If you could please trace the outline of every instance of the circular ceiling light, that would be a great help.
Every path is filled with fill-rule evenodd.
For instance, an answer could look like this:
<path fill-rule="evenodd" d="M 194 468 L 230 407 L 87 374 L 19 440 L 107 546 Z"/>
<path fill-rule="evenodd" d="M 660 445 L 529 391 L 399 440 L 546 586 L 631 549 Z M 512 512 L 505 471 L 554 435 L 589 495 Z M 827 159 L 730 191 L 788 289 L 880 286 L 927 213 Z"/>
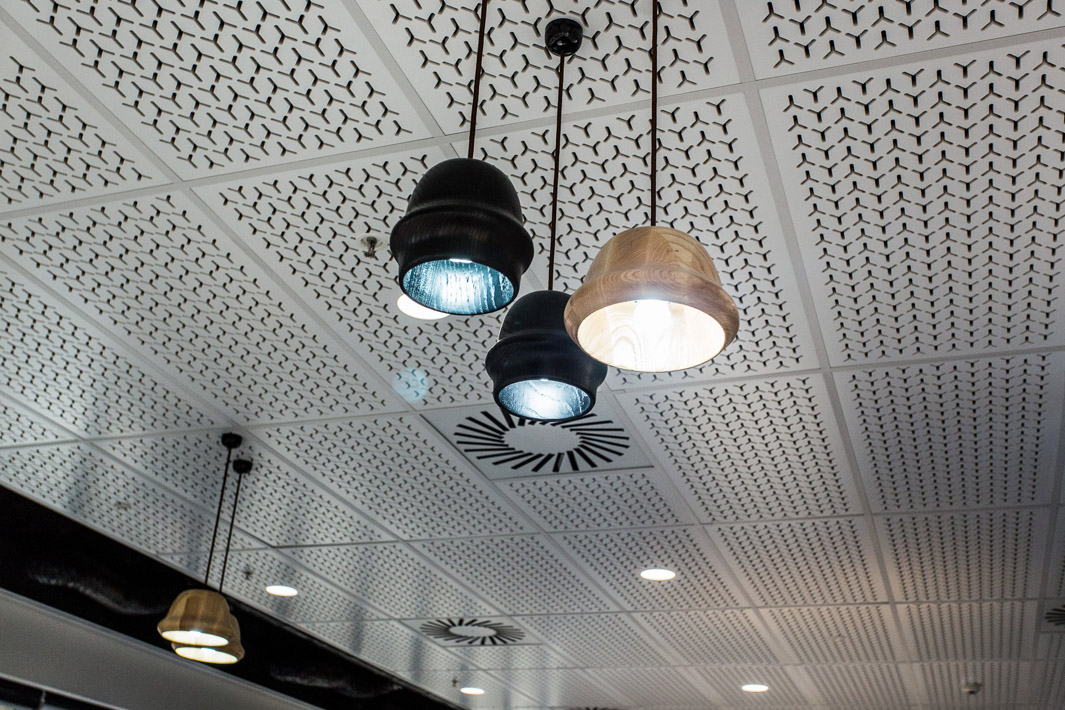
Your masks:
<path fill-rule="evenodd" d="M 641 578 L 652 581 L 668 581 L 673 579 L 676 577 L 676 573 L 672 570 L 661 568 L 651 568 L 641 571 L 640 574 Z"/>
<path fill-rule="evenodd" d="M 741 690 L 745 692 L 754 693 L 766 692 L 769 689 L 767 685 L 754 683 L 742 685 Z"/>
<path fill-rule="evenodd" d="M 564 421 L 586 414 L 595 404 L 597 387 L 606 379 L 607 367 L 584 353 L 566 333 L 563 316 L 569 295 L 555 291 L 536 291 L 521 298 L 509 311 L 502 325 L 498 342 L 489 352 L 485 362 L 486 369 L 493 382 L 493 396 L 500 407 L 517 416 L 535 421 Z"/>
<path fill-rule="evenodd" d="M 270 585 L 265 588 L 265 592 L 271 595 L 281 597 L 293 597 L 298 595 L 298 590 L 293 587 L 285 585 Z"/>
<path fill-rule="evenodd" d="M 665 372 L 687 369 L 708 362 L 735 338 L 739 322 L 738 309 L 722 287 L 720 277 L 706 250 L 694 237 L 667 227 L 652 226 L 627 230 L 612 238 L 596 256 L 581 287 L 573 294 L 565 311 L 566 330 L 584 351 L 597 360 L 621 369 L 645 372 Z"/>
<path fill-rule="evenodd" d="M 469 315 L 488 313 L 506 307 L 517 295 L 521 277 L 533 259 L 533 241 L 523 225 L 518 194 L 504 173 L 488 163 L 471 158 L 454 158 L 438 164 L 426 172 L 413 191 L 405 216 L 393 227 L 390 243 L 392 253 L 398 263 L 400 285 L 405 294 L 417 303 L 429 309 L 446 314 Z"/>
<path fill-rule="evenodd" d="M 485 694 L 485 690 L 481 688 L 471 686 L 468 686 L 460 688 L 460 693 L 468 695 L 481 695 Z"/>
<path fill-rule="evenodd" d="M 437 320 L 448 317 L 448 314 L 428 308 L 416 302 L 405 294 L 401 294 L 396 302 L 396 306 L 401 312 L 410 317 L 421 320 Z"/>

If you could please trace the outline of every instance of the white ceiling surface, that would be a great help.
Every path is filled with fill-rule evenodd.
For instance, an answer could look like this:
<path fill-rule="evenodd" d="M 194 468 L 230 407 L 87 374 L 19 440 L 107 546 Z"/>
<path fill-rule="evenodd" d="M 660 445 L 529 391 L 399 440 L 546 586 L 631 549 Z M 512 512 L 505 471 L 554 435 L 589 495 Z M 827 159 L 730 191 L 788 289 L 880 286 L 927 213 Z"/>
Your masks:
<path fill-rule="evenodd" d="M 245 484 L 227 592 L 450 701 L 476 708 L 562 707 L 677 708 L 1059 708 L 1065 700 L 1065 644 L 1039 623 L 1048 599 L 1065 597 L 1061 478 L 1065 333 L 1061 268 L 1065 166 L 1065 9 L 1051 0 L 758 0 L 665 0 L 662 54 L 662 219 L 703 239 L 742 313 L 740 340 L 709 366 L 666 376 L 613 372 L 600 394 L 602 426 L 618 429 L 627 449 L 552 469 L 465 459 L 460 426 L 493 411 L 482 363 L 502 316 L 419 322 L 399 314 L 386 237 L 425 168 L 463 151 L 476 22 L 475 3 L 368 0 L 161 1 L 13 0 L 0 8 L 0 319 L 0 482 L 194 575 L 204 568 L 223 456 L 217 435 L 230 428 L 245 433 L 256 470 Z M 492 0 L 480 153 L 512 176 L 539 252 L 522 292 L 544 284 L 552 138 L 553 63 L 539 45 L 545 17 L 579 14 L 589 35 L 571 71 L 563 159 L 559 284 L 572 290 L 607 237 L 646 221 L 648 1 Z M 452 648 L 419 633 L 421 620 L 475 616 L 508 622 L 527 635 L 513 648 Z M 492 434 L 514 450 L 588 447 L 583 433 L 521 427 Z M 636 573 L 650 565 L 676 568 L 675 582 L 642 582 Z M 302 593 L 292 600 L 265 596 L 264 583 L 293 583 Z M 478 698 L 457 695 L 452 680 L 488 690 Z M 964 680 L 985 682 L 982 695 L 962 697 Z M 740 693 L 743 682 L 768 683 L 765 695 Z"/>

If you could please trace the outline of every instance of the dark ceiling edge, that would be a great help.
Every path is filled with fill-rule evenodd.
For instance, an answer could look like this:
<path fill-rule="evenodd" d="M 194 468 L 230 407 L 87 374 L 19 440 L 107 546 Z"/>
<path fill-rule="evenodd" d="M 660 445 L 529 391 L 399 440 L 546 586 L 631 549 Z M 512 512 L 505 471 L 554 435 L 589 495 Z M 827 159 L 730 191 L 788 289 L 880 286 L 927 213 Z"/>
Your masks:
<path fill-rule="evenodd" d="M 155 631 L 156 617 L 148 615 L 122 617 L 121 621 L 137 620 L 138 637 L 104 620 L 118 618 L 80 595 L 72 592 L 55 593 L 51 589 L 24 584 L 24 580 L 7 578 L 17 575 L 17 559 L 46 560 L 50 554 L 58 554 L 58 563 L 72 559 L 58 551 L 69 549 L 55 542 L 56 537 L 69 543 L 73 539 L 93 550 L 110 547 L 122 557 L 125 566 L 138 568 L 139 578 L 170 577 L 168 599 L 183 589 L 203 586 L 201 581 L 189 577 L 172 562 L 160 559 L 132 547 L 112 536 L 84 525 L 47 504 L 0 485 L 0 508 L 9 513 L 9 524 L 0 527 L 0 591 L 121 637 L 170 656 Z M 247 633 L 259 625 L 295 639 L 361 671 L 388 681 L 434 705 L 454 710 L 470 710 L 466 707 L 440 697 L 385 669 L 379 668 L 280 619 L 231 597 L 227 598 L 241 623 L 246 647 L 251 648 L 247 641 Z M 337 694 L 329 703 L 302 697 L 301 687 L 272 680 L 266 684 L 241 672 L 249 666 L 246 659 L 240 664 L 224 667 L 188 662 L 207 671 L 236 679 L 291 700 L 327 710 L 345 709 L 354 705 L 370 710 L 377 706 L 389 710 L 395 707 L 392 702 L 375 703 L 376 697 L 358 699 Z M 402 707 L 410 707 L 412 698 L 407 698 Z M 32 534 L 43 529 L 48 531 L 42 535 Z M 105 565 L 120 561 L 104 560 Z"/>

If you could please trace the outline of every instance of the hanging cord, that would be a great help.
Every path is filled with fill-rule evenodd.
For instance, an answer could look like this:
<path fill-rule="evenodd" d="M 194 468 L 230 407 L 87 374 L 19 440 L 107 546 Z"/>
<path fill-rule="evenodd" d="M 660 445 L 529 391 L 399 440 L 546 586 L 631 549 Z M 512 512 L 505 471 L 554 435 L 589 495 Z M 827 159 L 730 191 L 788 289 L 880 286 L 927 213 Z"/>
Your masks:
<path fill-rule="evenodd" d="M 562 119 L 564 95 L 564 72 L 566 57 L 563 53 L 559 58 L 558 79 L 558 89 L 556 105 L 556 127 L 551 215 L 548 284 L 548 290 L 553 290 L 557 234 L 557 220 L 562 130 Z"/>
<path fill-rule="evenodd" d="M 215 546 L 215 542 L 219 528 L 221 514 L 224 501 L 224 497 L 227 485 L 233 448 L 227 447 L 227 455 L 225 465 L 222 489 L 220 493 L 219 501 L 213 533 L 212 535 L 208 561 L 204 581 L 204 586 L 209 586 L 209 580 Z"/>
<path fill-rule="evenodd" d="M 474 159 L 474 151 L 477 121 L 480 106 L 479 99 L 479 93 L 482 74 L 483 55 L 486 31 L 486 21 L 488 0 L 483 0 L 480 4 L 480 23 L 476 61 L 470 125 L 468 152 L 468 159 Z"/>
<path fill-rule="evenodd" d="M 660 5 L 658 0 L 652 0 L 653 5 L 652 16 L 652 43 L 650 55 L 652 70 L 651 95 L 651 135 L 650 158 L 650 183 L 651 187 L 650 204 L 650 224 L 654 227 L 657 223 L 657 154 L 658 142 L 657 125 L 658 103 L 658 19 L 660 11 Z"/>
<path fill-rule="evenodd" d="M 241 486 L 244 475 L 251 469 L 250 461 L 239 460 L 234 463 L 234 469 L 237 474 L 237 484 L 227 539 L 224 553 L 220 579 L 218 588 L 221 593 L 224 582 L 235 522 L 239 500 Z M 235 464 L 242 464 L 239 468 Z"/>

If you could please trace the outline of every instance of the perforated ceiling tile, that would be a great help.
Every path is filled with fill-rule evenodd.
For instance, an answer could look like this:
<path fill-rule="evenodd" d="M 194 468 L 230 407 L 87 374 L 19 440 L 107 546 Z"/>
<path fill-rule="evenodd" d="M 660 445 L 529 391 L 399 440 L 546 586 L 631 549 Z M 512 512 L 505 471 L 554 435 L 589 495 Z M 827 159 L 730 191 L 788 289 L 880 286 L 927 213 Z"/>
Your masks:
<path fill-rule="evenodd" d="M 1035 354 L 1022 356 L 848 371 L 839 375 L 848 428 L 855 441 L 859 466 L 876 496 L 875 508 L 888 511 L 1037 504 L 1047 501 L 1056 464 L 1064 366 L 1060 354 Z"/>
<path fill-rule="evenodd" d="M 6 394 L 36 408 L 71 429 L 89 435 L 132 433 L 158 429 L 203 426 L 215 423 L 211 415 L 199 411 L 139 367 L 111 350 L 110 345 L 59 312 L 35 294 L 0 271 L 0 385 Z"/>
<path fill-rule="evenodd" d="M 848 514 L 860 510 L 823 380 L 817 375 L 668 390 L 618 395 L 662 463 L 666 465 L 704 522 Z"/>
<path fill-rule="evenodd" d="M 313 571 L 334 583 L 346 592 L 375 606 L 392 618 L 422 618 L 444 616 L 495 616 L 499 612 L 460 587 L 455 581 L 434 569 L 400 542 L 341 546 L 319 546 L 289 549 L 287 553 Z M 481 581 L 479 576 L 464 579 Z"/>
<path fill-rule="evenodd" d="M 902 644 L 896 632 L 890 608 L 885 605 L 862 605 L 857 606 L 776 608 L 762 610 L 773 637 L 779 638 L 787 644 L 801 663 L 891 662 L 905 658 Z"/>
<path fill-rule="evenodd" d="M 627 614 L 607 613 L 599 614 L 527 616 L 514 618 L 519 624 L 535 632 L 541 639 L 559 649 L 581 667 L 592 668 L 615 667 L 658 666 L 668 665 L 660 649 L 652 643 Z"/>
<path fill-rule="evenodd" d="M 1058 119 L 1065 108 L 1065 47 L 1047 42 L 967 55 L 765 90 L 762 94 L 800 244 L 832 363 L 837 364 L 1012 347 L 1058 345 L 1065 337 L 1063 310 L 1058 304 L 1061 227 L 1065 198 L 1055 186 L 1065 177 L 1059 149 L 1065 132 Z"/>
<path fill-rule="evenodd" d="M 85 444 L 69 444 L 30 449 L 10 449 L 0 451 L 0 484 L 57 510 L 69 517 L 139 550 L 154 554 L 171 550 L 177 545 L 185 545 L 187 549 L 199 549 L 209 543 L 212 522 L 204 512 L 149 482 Z"/>
<path fill-rule="evenodd" d="M 634 614 L 635 618 L 645 624 L 661 638 L 685 666 L 725 664 L 772 663 L 780 662 L 760 630 L 753 612 L 749 610 L 721 610 L 715 611 L 663 612 Z"/>
<path fill-rule="evenodd" d="M 516 536 L 434 541 L 414 544 L 457 578 L 470 581 L 484 597 L 508 614 L 524 614 L 605 611 L 612 610 L 612 604 L 605 599 L 540 536 Z"/>
<path fill-rule="evenodd" d="M 355 623 L 305 624 L 303 628 L 313 635 L 376 666 L 390 671 L 429 670 L 458 670 L 464 667 L 462 660 L 448 650 L 436 646 L 425 637 L 395 621 L 368 621 Z"/>
<path fill-rule="evenodd" d="M 20 0 L 6 8 L 88 87 L 92 87 L 130 130 L 139 133 L 178 172 L 187 178 L 216 170 L 302 158 L 425 137 L 427 131 L 341 1 L 262 0 L 253 5 L 206 0 L 114 4 L 103 0 L 77 0 L 64 4 L 41 0 Z"/>
<path fill-rule="evenodd" d="M 1033 643 L 1037 623 L 1037 602 L 972 602 L 941 604 L 906 604 L 897 606 L 905 636 L 911 641 L 916 651 L 915 660 L 940 661 L 991 659 L 1014 659 L 1029 656 Z"/>
<path fill-rule="evenodd" d="M 253 469 L 242 481 L 237 518 L 241 528 L 272 546 L 377 541 L 388 539 L 386 534 L 365 522 L 331 493 L 312 483 L 247 439 L 234 455 L 252 461 Z M 133 439 L 120 439 L 101 442 L 101 446 L 152 478 L 156 479 L 210 508 L 216 505 L 221 491 L 225 449 L 220 442 L 220 431 Z M 236 490 L 235 475 L 231 474 L 227 491 L 227 512 Z"/>
<path fill-rule="evenodd" d="M 410 680 L 422 688 L 453 705 L 486 710 L 493 708 L 523 708 L 531 706 L 539 706 L 533 699 L 518 692 L 489 673 L 475 669 L 465 669 L 458 671 L 432 671 L 413 669 L 407 671 L 397 671 L 397 675 Z M 474 686 L 485 690 L 484 695 L 468 695 L 459 693 L 459 687 Z"/>
<path fill-rule="evenodd" d="M 705 696 L 696 689 L 681 670 L 670 668 L 625 668 L 621 669 L 598 669 L 593 676 L 613 694 L 621 698 L 623 707 L 627 707 L 660 703 L 681 704 L 695 704 L 706 701 Z"/>
<path fill-rule="evenodd" d="M 57 200 L 97 195 L 120 189 L 150 185 L 160 181 L 159 173 L 142 154 L 117 132 L 38 56 L 7 28 L 0 25 L 0 41 L 4 54 L 0 59 L 0 112 L 6 125 L 0 139 L 0 209 L 17 209 Z"/>
<path fill-rule="evenodd" d="M 491 385 L 484 368 L 484 356 L 496 339 L 502 314 L 471 318 L 452 317 L 437 321 L 416 320 L 402 314 L 394 304 L 399 295 L 396 266 L 387 249 L 391 229 L 406 210 L 408 197 L 426 170 L 446 157 L 441 149 L 424 150 L 344 162 L 328 168 L 285 172 L 262 181 L 243 180 L 198 190 L 199 194 L 241 234 L 247 243 L 273 261 L 278 273 L 342 331 L 403 399 L 420 408 L 491 400 Z M 368 239 L 378 240 L 371 250 Z"/>
<path fill-rule="evenodd" d="M 383 406 L 371 384 L 348 363 L 324 345 L 316 334 L 280 301 L 269 285 L 261 282 L 217 234 L 217 229 L 185 196 L 174 194 L 0 223 L 0 251 L 18 260 L 69 293 L 71 299 L 93 309 L 123 335 L 192 381 L 196 386 L 245 420 L 268 420 L 365 412 Z"/>
<path fill-rule="evenodd" d="M 431 411 L 425 418 L 478 469 L 489 478 L 500 479 L 512 477 L 646 467 L 651 465 L 635 441 L 619 411 L 605 399 L 599 399 L 593 411 L 579 418 L 564 422 L 548 422 L 532 421 L 513 416 L 495 405 Z"/>
<path fill-rule="evenodd" d="M 857 665 L 805 666 L 806 670 L 812 678 L 816 688 L 826 702 L 846 704 L 850 706 L 871 707 L 901 707 L 921 700 L 920 690 L 912 687 L 908 677 L 898 665 L 882 664 L 878 665 L 864 664 Z M 960 681 L 950 688 L 960 689 Z"/>
<path fill-rule="evenodd" d="M 757 0 L 736 2 L 755 73 L 760 78 L 958 45 L 1065 25 L 1065 19 L 1053 0 L 953 0 L 909 0 L 875 3 L 858 0 Z"/>
<path fill-rule="evenodd" d="M 886 517 L 878 519 L 879 536 L 896 599 L 911 601 L 989 599 L 1015 599 L 1035 596 L 1040 574 L 1038 567 L 1043 558 L 1047 520 L 1046 511 L 1031 509 Z"/>
<path fill-rule="evenodd" d="M 302 569 L 277 550 L 231 550 L 224 585 L 224 593 L 289 623 L 297 624 L 342 621 L 347 623 L 373 615 L 372 612 L 318 577 Z M 195 579 L 203 579 L 206 572 L 207 554 L 202 552 L 194 554 L 173 554 L 163 556 Z M 265 587 L 272 584 L 282 584 L 296 588 L 299 593 L 293 597 L 279 597 L 265 593 Z M 211 582 L 216 586 L 221 578 L 221 560 L 216 550 L 216 558 L 212 565 Z"/>
<path fill-rule="evenodd" d="M 723 565 L 711 556 L 695 527 L 630 530 L 595 533 L 576 533 L 556 536 L 586 568 L 594 572 L 595 578 L 630 609 L 640 610 L 669 609 L 702 609 L 740 606 L 737 598 L 723 580 L 719 572 Z M 677 572 L 677 577 L 667 583 L 644 580 L 638 574 L 646 568 L 665 568 Z"/>
<path fill-rule="evenodd" d="M 71 438 L 69 434 L 58 428 L 23 410 L 10 405 L 0 399 L 0 447 L 42 443 L 62 439 Z"/>
<path fill-rule="evenodd" d="M 694 235 L 706 247 L 742 316 L 738 339 L 708 365 L 672 374 L 615 373 L 617 384 L 627 385 L 779 371 L 815 366 L 809 328 L 801 312 L 800 301 L 747 104 L 742 96 L 733 94 L 704 101 L 692 101 L 661 107 L 659 118 L 659 222 Z M 601 118 L 583 119 L 564 124 L 559 192 L 557 287 L 572 292 L 580 285 L 600 247 L 619 232 L 649 223 L 649 124 L 646 109 Z M 554 132 L 547 128 L 495 135 L 479 140 L 479 154 L 509 175 L 519 191 L 527 224 L 539 253 L 531 268 L 546 283 Z"/>
<path fill-rule="evenodd" d="M 1036 666 L 1033 662 L 1005 662 L 927 663 L 917 665 L 930 703 L 937 705 L 954 704 L 994 708 L 999 708 L 1009 704 L 1038 701 L 1040 688 L 1034 681 Z M 966 696 L 961 691 L 961 685 L 975 678 L 985 686 L 977 696 Z"/>
<path fill-rule="evenodd" d="M 1052 710 L 1065 704 L 1065 657 L 1065 635 L 1057 634 L 1045 634 L 1040 637 L 1038 653 L 1040 658 L 1047 660 L 1040 664 L 1041 670 L 1038 697 L 1043 704 L 1044 710 Z"/>
<path fill-rule="evenodd" d="M 496 669 L 556 668 L 573 667 L 575 663 L 564 658 L 546 646 L 540 645 L 521 644 L 506 646 L 460 646 L 452 649 L 453 653 L 463 659 L 465 665 L 489 670 Z"/>
<path fill-rule="evenodd" d="M 533 0 L 520 3 L 503 3 L 489 7 L 481 95 L 485 100 L 479 125 L 491 125 L 539 117 L 551 109 L 557 60 L 546 52 L 542 35 L 545 24 L 559 15 L 580 19 L 585 29 L 584 43 L 567 70 L 569 105 L 573 110 L 606 106 L 647 98 L 650 90 L 650 6 L 635 0 L 607 0 L 590 4 L 571 0 Z M 420 0 L 362 0 L 361 5 L 441 127 L 449 133 L 463 129 L 469 117 L 479 18 L 476 5 Z M 665 0 L 660 21 L 660 73 L 663 95 L 735 83 L 737 75 L 717 0 Z"/>
<path fill-rule="evenodd" d="M 768 666 L 739 666 L 714 665 L 694 669 L 695 675 L 703 680 L 720 700 L 716 705 L 728 708 L 764 708 L 770 703 L 781 706 L 790 705 L 808 707 L 817 700 L 817 696 L 812 693 L 808 681 L 796 667 Z M 769 685 L 768 693 L 749 693 L 741 690 L 742 685 L 753 683 Z M 799 679 L 798 684 L 793 676 Z"/>
<path fill-rule="evenodd" d="M 765 605 L 821 605 L 831 603 L 864 603 L 887 600 L 875 561 L 869 532 L 860 517 L 743 525 L 715 526 L 709 532 L 749 590 Z"/>
<path fill-rule="evenodd" d="M 495 673 L 506 683 L 520 692 L 538 701 L 540 707 L 564 707 L 571 708 L 577 706 L 592 707 L 615 706 L 622 696 L 618 693 L 618 689 L 601 676 L 601 671 L 597 671 L 593 674 L 580 669 L 516 669 L 502 670 Z"/>
<path fill-rule="evenodd" d="M 256 434 L 280 449 L 314 477 L 327 483 L 345 499 L 386 526 L 399 537 L 413 539 L 519 532 L 527 529 L 498 494 L 473 472 L 469 471 L 425 432 L 421 423 L 412 416 L 367 419 L 302 426 L 257 429 Z M 440 612 L 446 615 L 460 612 L 446 609 Z"/>
<path fill-rule="evenodd" d="M 643 470 L 516 479 L 503 481 L 498 484 L 547 531 L 581 530 L 604 528 L 639 527 L 683 523 L 677 512 L 683 508 L 671 501 L 671 496 L 664 494 L 654 479 L 661 476 L 659 472 L 650 469 Z"/>

